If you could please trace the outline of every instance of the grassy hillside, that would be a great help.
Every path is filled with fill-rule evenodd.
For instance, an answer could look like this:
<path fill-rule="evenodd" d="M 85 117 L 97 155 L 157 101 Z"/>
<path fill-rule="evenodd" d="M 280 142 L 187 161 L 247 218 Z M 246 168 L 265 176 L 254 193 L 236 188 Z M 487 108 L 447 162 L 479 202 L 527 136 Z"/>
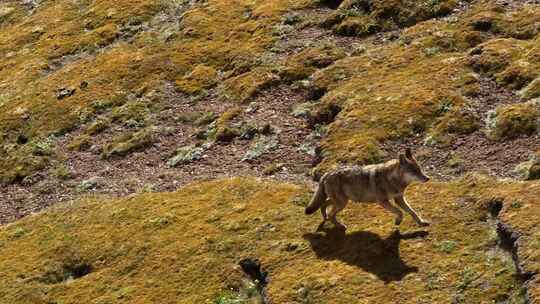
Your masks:
<path fill-rule="evenodd" d="M 261 289 L 239 268 L 239 260 L 256 257 L 270 276 L 265 295 L 274 303 L 535 303 L 540 300 L 538 247 L 540 150 L 540 6 L 533 1 L 449 0 L 422 1 L 342 0 L 208 0 L 66 1 L 62 0 L 8 1 L 0 2 L 0 224 L 0 299 L 12 303 L 258 303 Z M 350 206 L 342 214 L 350 229 L 344 234 L 330 228 L 315 233 L 320 217 L 302 215 L 319 176 L 339 166 L 371 164 L 393 158 L 409 146 L 434 181 L 407 190 L 410 202 L 434 224 L 424 231 L 408 218 L 397 231 L 390 216 L 377 206 Z"/>
<path fill-rule="evenodd" d="M 364 207 L 356 205 L 344 212 L 343 219 L 351 227 L 348 234 L 340 236 L 338 232 L 314 233 L 320 217 L 308 217 L 301 215 L 309 193 L 302 187 L 252 179 L 227 179 L 191 185 L 177 192 L 134 196 L 120 200 L 104 201 L 93 200 L 58 206 L 40 215 L 32 216 L 4 228 L 0 234 L 1 298 L 10 303 L 232 303 L 242 274 L 234 266 L 243 257 L 257 257 L 269 274 L 268 296 L 275 303 L 405 303 L 416 301 L 423 303 L 491 303 L 495 302 L 524 303 L 522 280 L 516 274 L 511 256 L 499 247 L 495 220 L 489 212 L 495 201 L 505 201 L 501 217 L 523 232 L 538 224 L 525 221 L 524 217 L 537 218 L 528 211 L 540 193 L 540 186 L 521 183 L 501 184 L 484 177 L 469 176 L 451 184 L 437 183 L 411 189 L 411 201 L 434 225 L 428 230 L 422 230 L 408 217 L 399 231 L 394 229 L 391 216 L 375 206 Z M 523 266 L 527 271 L 536 271 L 540 261 L 533 247 L 519 247 L 528 257 Z M 540 237 L 537 232 L 525 235 L 536 244 Z"/>

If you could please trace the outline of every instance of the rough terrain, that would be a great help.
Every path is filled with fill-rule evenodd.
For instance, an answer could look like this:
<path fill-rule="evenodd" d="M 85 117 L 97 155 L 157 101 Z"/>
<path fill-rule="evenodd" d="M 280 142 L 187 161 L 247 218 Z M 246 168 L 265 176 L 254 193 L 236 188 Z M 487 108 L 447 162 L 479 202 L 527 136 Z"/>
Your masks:
<path fill-rule="evenodd" d="M 272 303 L 533 303 L 540 301 L 538 207 L 540 168 L 540 7 L 535 1 L 370 1 L 360 0 L 270 1 L 219 0 L 197 1 L 45 1 L 3 1 L 0 5 L 0 223 L 5 225 L 0 234 L 0 297 L 14 303 L 120 303 L 124 302 L 181 303 L 250 303 L 265 298 Z M 302 215 L 316 180 L 325 172 L 343 165 L 363 165 L 393 158 L 407 147 L 411 147 L 434 182 L 415 186 L 407 192 L 413 205 L 434 223 L 427 229 L 417 228 L 409 218 L 397 231 L 389 215 L 378 206 L 352 206 L 342 216 L 349 228 L 345 235 L 330 228 L 314 233 L 319 218 Z M 264 287 L 251 282 L 238 268 L 238 261 L 250 257 L 259 259 L 270 280 Z"/>

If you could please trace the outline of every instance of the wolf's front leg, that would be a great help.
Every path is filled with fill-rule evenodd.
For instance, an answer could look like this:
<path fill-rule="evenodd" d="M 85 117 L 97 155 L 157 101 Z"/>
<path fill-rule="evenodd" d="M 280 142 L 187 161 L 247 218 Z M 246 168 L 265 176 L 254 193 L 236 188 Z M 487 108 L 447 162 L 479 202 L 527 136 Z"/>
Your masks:
<path fill-rule="evenodd" d="M 417 223 L 421 226 L 429 226 L 430 224 L 429 222 L 421 218 L 409 204 L 403 196 L 395 197 L 395 201 L 397 205 L 410 214 Z"/>
<path fill-rule="evenodd" d="M 402 221 L 403 217 L 403 214 L 400 209 L 391 204 L 390 201 L 386 200 L 383 201 L 379 204 L 385 209 L 391 212 L 396 216 L 395 220 L 395 224 L 398 225 L 400 225 Z"/>

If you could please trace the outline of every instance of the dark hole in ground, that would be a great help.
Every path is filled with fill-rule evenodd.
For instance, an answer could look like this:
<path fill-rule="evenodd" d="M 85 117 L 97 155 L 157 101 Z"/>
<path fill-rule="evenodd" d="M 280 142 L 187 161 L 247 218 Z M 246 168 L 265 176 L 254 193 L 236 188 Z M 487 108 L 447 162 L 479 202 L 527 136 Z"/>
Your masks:
<path fill-rule="evenodd" d="M 518 239 L 521 236 L 508 225 L 500 221 L 499 216 L 504 204 L 504 198 L 491 198 L 487 203 L 487 208 L 493 220 L 496 220 L 496 231 L 499 239 L 497 245 L 503 250 L 510 254 L 514 263 L 519 280 L 524 283 L 530 280 L 534 275 L 534 273 L 525 270 L 521 265 L 518 255 Z"/>
<path fill-rule="evenodd" d="M 333 9 L 337 9 L 341 4 L 344 0 L 321 0 L 319 3 L 324 6 Z"/>
<path fill-rule="evenodd" d="M 256 284 L 257 290 L 261 297 L 264 304 L 269 303 L 268 297 L 267 297 L 265 289 L 268 283 L 268 272 L 262 269 L 260 261 L 256 259 L 248 257 L 241 260 L 239 263 L 244 273 Z"/>
<path fill-rule="evenodd" d="M 50 270 L 45 273 L 40 279 L 43 283 L 50 284 L 55 284 L 77 279 L 81 278 L 87 275 L 92 272 L 92 267 L 90 264 L 79 262 L 74 263 L 68 263 L 61 266 L 56 269 Z"/>
<path fill-rule="evenodd" d="M 249 276 L 251 280 L 255 281 L 264 288 L 268 283 L 267 279 L 268 273 L 262 270 L 260 262 L 258 259 L 248 258 L 240 260 L 239 264 L 244 272 Z"/>
<path fill-rule="evenodd" d="M 17 144 L 23 145 L 27 143 L 28 142 L 28 138 L 27 137 L 23 135 L 19 135 L 17 138 Z"/>
<path fill-rule="evenodd" d="M 316 101 L 322 98 L 327 92 L 327 90 L 323 88 L 311 88 L 310 92 L 309 90 L 308 98 L 314 101 Z"/>
<path fill-rule="evenodd" d="M 12 182 L 14 184 L 22 184 L 22 183 L 24 180 L 25 176 L 20 174 L 17 174 L 13 177 Z"/>
<path fill-rule="evenodd" d="M 497 217 L 502 209 L 503 205 L 503 198 L 494 198 L 490 200 L 489 200 L 487 204 L 488 211 L 490 212 L 491 216 L 495 217 L 493 218 Z"/>
<path fill-rule="evenodd" d="M 341 112 L 342 108 L 336 104 L 326 103 L 319 103 L 313 110 L 309 112 L 307 119 L 307 123 L 311 128 L 315 128 L 318 125 L 326 125 L 332 123 L 335 119 L 337 115 Z"/>
<path fill-rule="evenodd" d="M 482 19 L 480 20 L 474 21 L 472 25 L 475 30 L 482 31 L 489 31 L 492 27 L 492 20 Z"/>

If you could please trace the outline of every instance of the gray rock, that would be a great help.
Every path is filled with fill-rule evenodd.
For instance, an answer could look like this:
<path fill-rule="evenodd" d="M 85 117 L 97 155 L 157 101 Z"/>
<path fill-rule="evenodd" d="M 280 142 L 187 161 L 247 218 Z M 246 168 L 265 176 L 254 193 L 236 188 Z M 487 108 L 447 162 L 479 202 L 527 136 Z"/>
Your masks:
<path fill-rule="evenodd" d="M 60 88 L 57 93 L 57 99 L 60 100 L 64 99 L 64 98 L 72 96 L 75 93 L 76 89 L 77 88 L 69 87 L 67 88 Z"/>

